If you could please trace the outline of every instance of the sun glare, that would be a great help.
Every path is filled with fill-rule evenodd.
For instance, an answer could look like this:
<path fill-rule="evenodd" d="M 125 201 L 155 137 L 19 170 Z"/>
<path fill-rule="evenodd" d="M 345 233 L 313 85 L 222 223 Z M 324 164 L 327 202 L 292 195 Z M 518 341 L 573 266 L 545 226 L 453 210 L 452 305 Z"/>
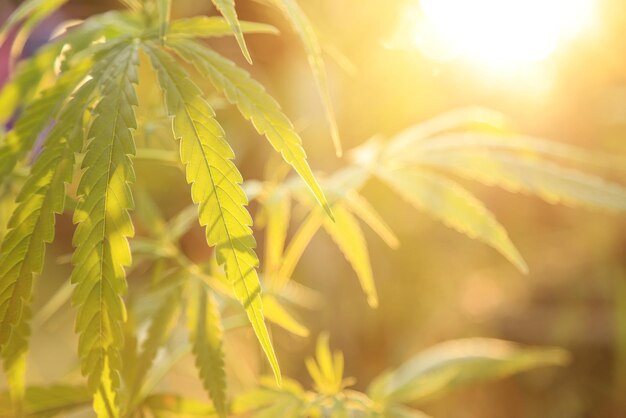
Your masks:
<path fill-rule="evenodd" d="M 414 41 L 425 52 L 437 59 L 443 57 L 465 59 L 494 67 L 505 67 L 542 61 L 551 55 L 561 41 L 576 35 L 591 23 L 594 12 L 594 0 L 421 0 L 422 21 L 414 30 Z"/>

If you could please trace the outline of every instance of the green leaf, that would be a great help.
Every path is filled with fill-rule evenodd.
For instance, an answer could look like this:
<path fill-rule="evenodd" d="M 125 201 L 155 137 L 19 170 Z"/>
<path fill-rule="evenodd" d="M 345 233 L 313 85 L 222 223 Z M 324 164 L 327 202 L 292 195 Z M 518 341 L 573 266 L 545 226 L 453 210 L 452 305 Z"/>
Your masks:
<path fill-rule="evenodd" d="M 25 393 L 25 397 L 23 414 L 28 417 L 36 417 L 40 418 L 57 416 L 60 412 L 68 412 L 74 409 L 86 406 L 91 402 L 91 395 L 85 387 L 79 386 L 57 385 L 58 386 L 40 387 L 29 387 Z M 8 393 L 0 393 L 0 417 L 14 417 Z"/>
<path fill-rule="evenodd" d="M 204 387 L 209 393 L 216 411 L 220 417 L 226 417 L 228 413 L 226 398 L 226 379 L 224 367 L 223 340 L 223 333 L 220 316 L 216 303 L 213 297 L 201 283 L 195 282 L 188 299 L 187 308 L 187 318 L 192 350 L 196 360 L 196 366 Z"/>
<path fill-rule="evenodd" d="M 295 268 L 306 248 L 316 233 L 322 225 L 324 217 L 321 211 L 313 210 L 298 229 L 289 244 L 282 259 L 282 263 L 278 272 L 276 288 L 280 289 L 286 284 L 293 274 Z"/>
<path fill-rule="evenodd" d="M 235 35 L 236 39 L 243 54 L 248 63 L 252 64 L 252 60 L 244 39 L 244 38 L 237 15 L 235 7 L 235 0 L 212 0 L 213 3 L 227 21 Z"/>
<path fill-rule="evenodd" d="M 399 240 L 391 229 L 366 199 L 353 189 L 346 194 L 345 203 L 349 209 L 373 230 L 390 248 L 395 249 L 399 247 Z"/>
<path fill-rule="evenodd" d="M 265 259 L 265 276 L 268 281 L 272 283 L 276 281 L 278 272 L 280 268 L 283 251 L 288 232 L 291 212 L 291 200 L 289 194 L 274 190 L 263 203 L 263 212 L 266 222 Z"/>
<path fill-rule="evenodd" d="M 326 68 L 317 36 L 308 18 L 304 12 L 300 7 L 296 0 L 271 0 L 285 15 L 300 38 L 306 51 L 308 61 L 314 76 L 325 110 L 327 120 L 331 130 L 331 135 L 337 156 L 342 156 L 342 148 L 328 84 Z"/>
<path fill-rule="evenodd" d="M 374 308 L 378 306 L 378 299 L 365 237 L 357 219 L 347 209 L 342 203 L 336 203 L 333 207 L 335 218 L 334 222 L 329 219 L 324 219 L 323 226 L 326 231 L 337 245 L 351 265 L 358 277 L 362 288 L 367 296 L 368 304 Z"/>
<path fill-rule="evenodd" d="M 168 25 L 170 19 L 171 5 L 171 0 L 157 0 L 158 18 L 159 37 L 163 43 L 164 42 L 164 38 L 167 31 Z"/>
<path fill-rule="evenodd" d="M 420 145 L 422 141 L 447 132 L 463 130 L 466 134 L 472 130 L 489 131 L 503 131 L 508 129 L 510 125 L 508 120 L 502 113 L 485 108 L 479 107 L 467 107 L 446 112 L 433 118 L 410 127 L 396 135 L 392 138 L 386 146 L 383 154 L 385 158 L 401 158 L 406 153 L 412 153 L 413 148 Z"/>
<path fill-rule="evenodd" d="M 169 27 L 168 36 L 175 36 L 185 38 L 204 38 L 230 36 L 234 34 L 229 24 L 225 19 L 218 17 L 197 16 L 191 18 L 179 19 L 172 22 Z M 240 25 L 242 33 L 276 34 L 280 33 L 274 26 L 262 23 L 241 21 Z"/>
<path fill-rule="evenodd" d="M 456 183 L 439 175 L 422 171 L 379 170 L 376 174 L 387 184 L 416 208 L 424 211 L 447 226 L 452 228 L 474 239 L 480 240 L 497 250 L 523 273 L 527 272 L 528 268 L 522 257 L 510 240 L 506 231 L 497 221 L 491 212 L 486 209 L 483 204 L 470 193 Z"/>
<path fill-rule="evenodd" d="M 265 314 L 267 319 L 272 322 L 295 335 L 303 337 L 308 337 L 310 331 L 296 319 L 284 307 L 275 297 L 268 295 L 264 295 L 263 300 Z"/>
<path fill-rule="evenodd" d="M 80 81 L 84 79 L 90 68 L 91 60 L 86 59 L 81 61 L 66 72 L 61 73 L 55 85 L 45 91 L 36 99 L 29 104 L 17 120 L 14 128 L 8 133 L 4 143 L 0 148 L 0 179 L 3 179 L 11 173 L 17 164 L 33 147 L 40 133 L 48 126 L 58 113 L 67 99 Z"/>
<path fill-rule="evenodd" d="M 133 107 L 138 104 L 133 85 L 137 83 L 138 48 L 134 42 L 127 45 L 108 62 L 110 72 L 102 85 L 101 92 L 102 96 L 94 111 L 95 116 L 87 136 L 89 140 L 82 165 L 84 169 L 78 188 L 80 200 L 74 213 L 74 221 L 77 225 L 73 242 L 76 247 L 72 260 L 75 265 L 71 279 L 75 286 L 73 302 L 78 308 L 76 329 L 79 334 L 79 351 L 82 373 L 87 376 L 89 389 L 95 393 L 94 408 L 98 416 L 119 416 L 117 391 L 119 387 L 120 351 L 123 335 L 121 324 L 127 316 L 122 297 L 127 288 L 124 267 L 130 265 L 131 256 L 127 238 L 135 233 L 128 211 L 133 205 L 129 183 L 134 181 L 133 167 L 129 156 L 134 154 L 134 143 L 131 130 L 137 129 Z"/>
<path fill-rule="evenodd" d="M 280 380 L 280 370 L 263 317 L 260 284 L 257 273 L 258 259 L 254 250 L 256 243 L 250 228 L 252 221 L 246 209 L 247 199 L 241 188 L 242 178 L 232 161 L 234 154 L 224 137 L 223 130 L 215 119 L 214 112 L 202 97 L 200 91 L 180 65 L 168 54 L 148 44 L 146 50 L 150 57 L 165 94 L 168 111 L 173 118 L 174 136 L 181 141 L 181 159 L 186 166 L 187 181 L 192 184 L 191 193 L 193 202 L 199 205 L 199 218 L 201 226 L 207 226 L 206 233 L 208 245 L 215 246 L 218 264 L 225 265 L 226 275 L 232 284 L 236 296 L 244 307 L 259 341 L 271 365 L 277 380 Z"/>
<path fill-rule="evenodd" d="M 166 294 L 160 297 L 160 305 L 151 317 L 150 325 L 148 329 L 147 336 L 141 347 L 141 352 L 134 365 L 135 370 L 134 379 L 131 389 L 131 398 L 132 400 L 141 388 L 141 384 L 147 373 L 150 370 L 159 350 L 167 341 L 177 322 L 180 313 L 181 295 L 180 287 L 176 286 Z"/>
<path fill-rule="evenodd" d="M 208 77 L 217 89 L 223 92 L 230 102 L 237 105 L 243 116 L 251 121 L 260 134 L 265 135 L 274 148 L 282 154 L 286 162 L 291 165 L 309 187 L 320 204 L 332 218 L 332 213 L 321 188 L 315 178 L 306 160 L 306 154 L 302 146 L 302 141 L 289 120 L 282 112 L 280 107 L 258 82 L 252 79 L 248 73 L 230 61 L 208 48 L 192 40 L 180 39 L 170 40 L 169 44 L 185 59 L 194 64 L 200 73 Z"/>
<path fill-rule="evenodd" d="M 547 160 L 488 149 L 484 150 L 456 150 L 452 152 L 432 153 L 426 154 L 420 159 L 422 164 L 448 170 L 465 178 L 475 180 L 490 186 L 499 186 L 511 192 L 521 192 L 535 195 L 550 203 L 560 203 L 574 207 L 598 208 L 616 211 L 626 211 L 626 189 L 622 186 L 572 168 L 564 167 Z"/>
<path fill-rule="evenodd" d="M 501 378 L 539 367 L 567 364 L 569 358 L 568 353 L 558 348 L 525 347 L 506 341 L 482 338 L 472 338 L 448 341 L 438 344 L 418 354 L 395 370 L 384 374 L 374 380 L 368 389 L 369 396 L 378 401 L 408 403 L 418 402 L 462 386 L 483 381 Z"/>

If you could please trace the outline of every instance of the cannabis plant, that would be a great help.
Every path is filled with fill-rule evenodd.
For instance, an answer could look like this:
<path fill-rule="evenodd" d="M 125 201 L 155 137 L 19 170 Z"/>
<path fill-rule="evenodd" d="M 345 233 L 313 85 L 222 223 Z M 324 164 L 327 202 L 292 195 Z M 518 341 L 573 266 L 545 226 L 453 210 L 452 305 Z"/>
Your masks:
<path fill-rule="evenodd" d="M 0 92 L 0 123 L 14 122 L 0 142 L 1 207 L 12 214 L 2 237 L 0 261 L 0 347 L 11 395 L 0 398 L 2 416 L 53 416 L 91 403 L 98 417 L 253 414 L 260 416 L 420 416 L 402 405 L 466 380 L 463 373 L 497 377 L 541 365 L 563 363 L 563 352 L 518 349 L 500 342 L 479 341 L 461 350 L 443 349 L 455 369 L 438 372 L 438 365 L 422 365 L 423 359 L 376 379 L 366 395 L 346 390 L 341 354 L 331 355 L 322 338 L 315 361 L 307 362 L 316 390 L 309 393 L 292 381 L 283 381 L 265 319 L 301 337 L 310 332 L 284 304 L 307 306 L 319 294 L 290 280 L 305 248 L 320 227 L 328 232 L 353 267 L 372 308 L 379 304 L 360 219 L 394 248 L 399 241 L 360 190 L 369 179 L 378 178 L 416 207 L 451 227 L 496 249 L 524 273 L 528 268 L 496 217 L 473 195 L 454 180 L 455 176 L 538 196 L 550 202 L 618 210 L 626 210 L 626 192 L 622 187 L 569 166 L 602 167 L 612 159 L 536 138 L 513 135 L 502 115 L 483 109 L 463 109 L 415 126 L 386 141 L 378 137 L 353 150 L 345 167 L 317 181 L 308 163 L 300 136 L 278 104 L 248 72 L 207 45 L 204 39 L 234 35 L 246 60 L 251 61 L 243 34 L 277 32 L 271 25 L 238 20 L 233 1 L 213 0 L 222 17 L 195 17 L 171 21 L 169 0 L 125 0 L 126 10 L 108 12 L 66 27 L 30 57 L 16 64 L 12 77 Z M 53 241 L 55 216 L 67 210 L 74 214 L 73 273 L 46 311 L 70 301 L 75 308 L 80 369 L 87 383 L 83 386 L 26 387 L 24 379 L 32 313 L 33 280 L 42 270 L 45 245 Z M 203 77 L 263 135 L 298 176 L 287 178 L 283 169 L 272 166 L 267 179 L 245 182 L 233 161 L 234 155 L 207 95 L 194 81 Z M 249 322 L 274 373 L 274 382 L 245 396 L 227 396 L 222 345 L 223 333 Z M 167 220 L 146 191 L 134 186 L 136 158 L 183 168 L 194 205 Z M 163 132 L 180 148 L 150 146 L 135 115 L 142 98 L 135 93 L 141 66 L 150 66 L 161 88 L 168 129 Z M 341 154 L 319 43 L 308 20 L 294 0 L 270 0 L 290 21 L 302 40 L 325 107 L 337 154 Z M 195 357 L 198 374 L 211 399 L 211 405 L 186 399 L 183 394 L 154 394 L 154 388 L 177 360 L 190 351 Z M 0 28 L 0 39 L 17 30 L 12 49 L 16 58 L 31 30 L 45 17 L 64 4 L 65 0 L 26 0 Z M 181 251 L 179 239 L 197 221 L 206 231 L 206 242 L 215 249 L 209 262 L 194 263 Z M 265 228 L 266 240 L 261 287 L 252 218 L 246 207 L 251 199 L 258 201 L 257 224 Z M 287 244 L 291 213 L 297 207 L 307 211 L 302 224 Z M 456 357 L 497 358 L 498 368 L 469 361 L 467 366 Z M 145 276 L 149 285 L 128 291 L 127 275 Z M 144 235 L 131 240 L 137 223 L 146 226 Z M 225 308 L 239 303 L 239 314 Z M 180 332 L 189 340 L 180 345 Z"/>

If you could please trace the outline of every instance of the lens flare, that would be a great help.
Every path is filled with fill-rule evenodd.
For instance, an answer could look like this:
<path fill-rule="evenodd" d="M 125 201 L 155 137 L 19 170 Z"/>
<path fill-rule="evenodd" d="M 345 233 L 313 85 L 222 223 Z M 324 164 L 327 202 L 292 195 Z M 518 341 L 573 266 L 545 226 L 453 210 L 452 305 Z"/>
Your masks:
<path fill-rule="evenodd" d="M 594 12 L 594 0 L 422 0 L 420 4 L 423 18 L 414 31 L 414 42 L 426 53 L 439 51 L 436 55 L 461 58 L 495 67 L 510 66 L 541 61 L 549 57 L 563 40 L 576 35 L 591 23 Z"/>

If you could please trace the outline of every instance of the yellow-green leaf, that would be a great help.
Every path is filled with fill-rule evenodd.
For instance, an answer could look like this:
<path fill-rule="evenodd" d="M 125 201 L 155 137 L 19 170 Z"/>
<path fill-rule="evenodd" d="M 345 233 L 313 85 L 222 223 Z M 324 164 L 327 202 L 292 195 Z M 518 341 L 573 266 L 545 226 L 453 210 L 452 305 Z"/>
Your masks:
<path fill-rule="evenodd" d="M 453 181 L 436 174 L 422 171 L 392 170 L 379 170 L 376 174 L 401 196 L 418 209 L 424 211 L 434 218 L 442 222 L 446 225 L 474 239 L 480 240 L 497 250 L 523 273 L 528 271 L 527 265 L 509 238 L 507 232 L 498 222 L 490 211 L 477 199 L 473 195 Z"/>
<path fill-rule="evenodd" d="M 236 39 L 245 58 L 251 65 L 252 61 L 240 26 L 235 7 L 235 0 L 212 0 L 213 3 L 227 21 L 235 35 Z"/>

